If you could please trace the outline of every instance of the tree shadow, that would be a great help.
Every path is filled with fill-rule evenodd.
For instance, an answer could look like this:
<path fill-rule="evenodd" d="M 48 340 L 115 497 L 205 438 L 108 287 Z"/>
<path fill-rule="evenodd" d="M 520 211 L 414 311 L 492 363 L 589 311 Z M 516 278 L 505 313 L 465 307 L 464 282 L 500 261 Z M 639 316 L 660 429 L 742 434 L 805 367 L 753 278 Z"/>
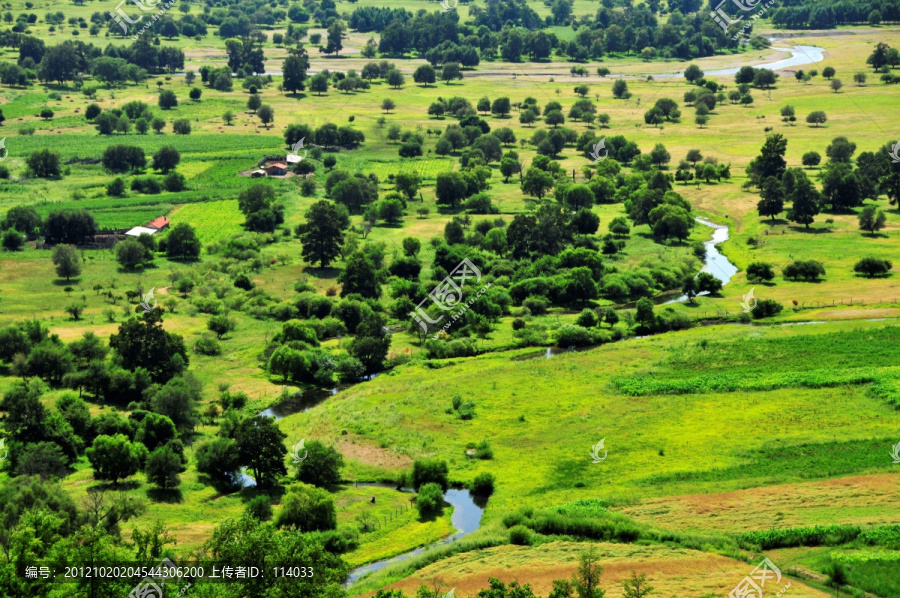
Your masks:
<path fill-rule="evenodd" d="M 821 234 L 832 233 L 833 231 L 828 228 L 809 228 L 798 226 L 789 226 L 790 229 L 795 232 L 807 234 L 814 234 L 816 235 Z"/>
<path fill-rule="evenodd" d="M 179 488 L 167 489 L 157 488 L 147 489 L 147 495 L 153 502 L 175 504 L 183 502 L 183 494 Z"/>
<path fill-rule="evenodd" d="M 340 269 L 331 267 L 310 267 L 304 268 L 303 272 L 319 280 L 331 280 L 337 278 L 341 271 Z"/>
<path fill-rule="evenodd" d="M 87 492 L 98 492 L 117 491 L 115 492 L 124 491 L 130 491 L 138 489 L 141 484 L 137 481 L 121 481 L 117 484 L 110 482 L 101 482 L 87 488 Z"/>
<path fill-rule="evenodd" d="M 80 282 L 80 278 L 74 278 L 67 280 L 60 278 L 58 278 L 53 280 L 52 284 L 55 286 L 65 287 L 66 286 L 72 286 L 77 284 Z"/>

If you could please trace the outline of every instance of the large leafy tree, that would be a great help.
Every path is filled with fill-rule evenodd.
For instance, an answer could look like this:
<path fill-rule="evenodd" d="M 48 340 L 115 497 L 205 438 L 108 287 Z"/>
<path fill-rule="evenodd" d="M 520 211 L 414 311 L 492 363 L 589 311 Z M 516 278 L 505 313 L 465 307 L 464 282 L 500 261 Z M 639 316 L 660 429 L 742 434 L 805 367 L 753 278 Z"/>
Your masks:
<path fill-rule="evenodd" d="M 286 475 L 287 471 L 284 461 L 287 450 L 284 444 L 284 440 L 287 436 L 280 429 L 272 418 L 257 416 L 245 420 L 240 423 L 235 433 L 235 440 L 237 444 L 238 456 L 240 465 L 250 468 L 258 485 L 262 487 L 274 485 L 276 476 Z"/>
<path fill-rule="evenodd" d="M 381 290 L 375 266 L 366 254 L 361 251 L 357 251 L 348 258 L 346 267 L 337 280 L 342 284 L 341 296 L 344 297 L 350 294 L 357 293 L 364 297 L 376 299 L 380 296 Z"/>
<path fill-rule="evenodd" d="M 174 226 L 166 239 L 167 243 L 166 253 L 168 258 L 172 259 L 191 260 L 195 260 L 199 257 L 201 249 L 201 244 L 192 226 L 186 223 L 180 223 Z"/>
<path fill-rule="evenodd" d="M 787 140 L 782 134 L 774 134 L 768 136 L 762 148 L 759 156 L 751 161 L 746 170 L 750 179 L 753 184 L 758 185 L 767 178 L 771 176 L 780 179 L 786 168 L 786 162 L 784 158 L 787 146 Z"/>
<path fill-rule="evenodd" d="M 296 231 L 302 244 L 302 256 L 304 260 L 312 264 L 319 262 L 320 267 L 327 267 L 331 261 L 340 255 L 344 231 L 349 227 L 349 217 L 345 208 L 326 200 L 322 200 L 312 205 L 305 215 L 306 222 L 298 226 Z"/>
<path fill-rule="evenodd" d="M 109 346 L 115 351 L 117 360 L 128 370 L 145 369 L 155 383 L 164 383 L 185 369 L 189 360 L 182 336 L 165 331 L 162 325 L 162 310 L 154 309 L 138 317 L 134 317 L 120 325 L 118 333 L 110 336 Z"/>
<path fill-rule="evenodd" d="M 117 483 L 119 479 L 127 478 L 139 471 L 147 458 L 147 449 L 143 444 L 131 442 L 124 434 L 117 434 L 113 436 L 102 435 L 95 438 L 92 446 L 86 450 L 86 455 L 94 470 L 94 478 L 100 480 L 108 480 Z"/>
<path fill-rule="evenodd" d="M 344 463 L 342 455 L 333 447 L 328 446 L 319 441 L 306 442 L 305 448 L 308 452 L 307 457 L 298 465 L 297 478 L 302 482 L 319 487 L 329 487 L 340 483 L 340 470 Z"/>
<path fill-rule="evenodd" d="M 309 62 L 306 51 L 302 47 L 295 50 L 291 50 L 289 55 L 285 60 L 283 64 L 283 80 L 282 87 L 284 91 L 291 93 L 304 90 Z"/>
<path fill-rule="evenodd" d="M 822 202 L 822 197 L 813 184 L 802 170 L 796 169 L 792 193 L 789 195 L 792 202 L 792 207 L 788 212 L 788 217 L 790 221 L 802 224 L 807 228 L 814 221 L 814 217 L 819 213 Z"/>

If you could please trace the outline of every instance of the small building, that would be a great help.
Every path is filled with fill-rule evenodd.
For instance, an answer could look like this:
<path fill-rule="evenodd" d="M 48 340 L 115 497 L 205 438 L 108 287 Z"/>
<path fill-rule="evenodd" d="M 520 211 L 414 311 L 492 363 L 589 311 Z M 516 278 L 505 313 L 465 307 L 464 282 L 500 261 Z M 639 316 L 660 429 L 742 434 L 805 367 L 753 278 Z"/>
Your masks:
<path fill-rule="evenodd" d="M 268 176 L 283 176 L 287 174 L 287 165 L 281 162 L 277 162 L 266 166 L 265 171 Z"/>
<path fill-rule="evenodd" d="M 169 226 L 170 222 L 168 218 L 164 216 L 155 219 L 148 224 L 147 223 L 147 228 L 152 228 L 158 230 L 163 230 Z"/>
<path fill-rule="evenodd" d="M 261 169 L 257 169 L 259 170 L 255 170 L 250 173 L 251 178 L 258 178 L 265 177 L 266 175 L 266 171 Z"/>
<path fill-rule="evenodd" d="M 133 237 L 138 237 L 142 234 L 155 235 L 160 229 L 138 226 L 136 226 L 124 233 L 126 236 Z"/>

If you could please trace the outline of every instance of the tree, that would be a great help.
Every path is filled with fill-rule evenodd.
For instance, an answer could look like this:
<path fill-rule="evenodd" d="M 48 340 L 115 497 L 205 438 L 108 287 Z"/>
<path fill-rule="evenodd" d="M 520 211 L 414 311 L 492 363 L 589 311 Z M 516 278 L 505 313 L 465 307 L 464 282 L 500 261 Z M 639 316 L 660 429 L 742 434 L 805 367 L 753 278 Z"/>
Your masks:
<path fill-rule="evenodd" d="M 620 99 L 627 99 L 630 95 L 626 81 L 622 79 L 617 79 L 614 83 L 612 91 L 614 97 Z"/>
<path fill-rule="evenodd" d="M 595 546 L 591 545 L 588 549 L 582 551 L 579 555 L 579 565 L 573 577 L 573 583 L 578 594 L 579 598 L 603 598 L 605 592 L 599 588 L 599 581 L 603 571 L 602 567 L 599 563 L 599 554 Z"/>
<path fill-rule="evenodd" d="M 636 572 L 632 570 L 632 577 L 623 582 L 623 594 L 624 598 L 642 598 L 648 595 L 654 590 L 653 586 L 649 586 L 646 582 L 646 574 L 641 574 L 639 577 Z"/>
<path fill-rule="evenodd" d="M 167 237 L 166 254 L 169 259 L 194 260 L 199 257 L 201 249 L 201 243 L 197 238 L 196 233 L 193 227 L 186 223 L 179 223 L 172 228 Z"/>
<path fill-rule="evenodd" d="M 161 118 L 154 118 L 151 123 L 151 126 L 157 134 L 161 133 L 166 124 L 165 120 Z"/>
<path fill-rule="evenodd" d="M 876 72 L 888 63 L 888 58 L 890 50 L 891 50 L 887 43 L 879 42 L 876 46 L 871 55 L 867 58 L 866 62 L 871 65 Z"/>
<path fill-rule="evenodd" d="M 413 487 L 417 492 L 424 485 L 430 483 L 434 483 L 438 485 L 442 491 L 446 491 L 449 487 L 449 469 L 446 462 L 437 458 L 414 459 L 411 480 Z"/>
<path fill-rule="evenodd" d="M 859 228 L 862 230 L 867 230 L 874 235 L 875 231 L 880 230 L 886 225 L 886 217 L 883 211 L 875 205 L 866 205 L 861 211 L 858 216 Z"/>
<path fill-rule="evenodd" d="M 381 108 L 385 113 L 389 113 L 392 110 L 396 108 L 395 102 L 389 98 L 385 98 L 382 102 Z"/>
<path fill-rule="evenodd" d="M 48 149 L 42 149 L 31 153 L 26 161 L 29 170 L 35 177 L 42 178 L 56 178 L 61 176 L 60 163 L 60 155 Z"/>
<path fill-rule="evenodd" d="M 196 449 L 197 468 L 198 472 L 205 474 L 218 482 L 224 482 L 233 483 L 239 470 L 240 461 L 236 443 L 230 438 L 219 436 L 202 444 Z"/>
<path fill-rule="evenodd" d="M 180 153 L 172 146 L 166 145 L 168 146 L 162 146 L 153 156 L 152 168 L 159 170 L 164 174 L 176 168 L 180 161 Z"/>
<path fill-rule="evenodd" d="M 788 217 L 790 221 L 804 224 L 807 229 L 814 220 L 814 216 L 818 214 L 820 210 L 821 200 L 821 195 L 815 188 L 812 182 L 808 179 L 803 171 L 799 169 L 795 176 L 794 188 L 790 196 L 792 203 L 792 207 L 788 212 Z"/>
<path fill-rule="evenodd" d="M 853 155 L 857 148 L 856 144 L 851 142 L 845 136 L 840 136 L 833 139 L 831 143 L 826 149 L 826 154 L 830 161 L 840 163 L 849 164 Z"/>
<path fill-rule="evenodd" d="M 147 458 L 145 470 L 148 482 L 154 484 L 163 489 L 171 489 L 177 487 L 180 482 L 178 474 L 186 470 L 186 466 L 183 457 L 174 450 L 172 446 L 168 444 L 151 452 Z"/>
<path fill-rule="evenodd" d="M 491 113 L 500 117 L 505 118 L 509 113 L 511 108 L 510 101 L 508 97 L 499 97 L 493 101 L 490 109 Z"/>
<path fill-rule="evenodd" d="M 765 179 L 760 189 L 760 194 L 762 198 L 757 205 L 759 215 L 763 217 L 770 216 L 773 222 L 775 217 L 783 211 L 784 207 L 785 192 L 782 183 L 775 176 L 770 176 Z"/>
<path fill-rule="evenodd" d="M 327 28 L 327 36 L 326 47 L 324 51 L 327 54 L 338 54 L 343 49 L 342 40 L 344 31 L 344 27 L 340 20 L 335 19 L 331 26 Z"/>
<path fill-rule="evenodd" d="M 386 78 L 387 84 L 394 88 L 398 89 L 403 86 L 405 82 L 405 78 L 399 70 L 395 69 L 391 69 L 387 74 Z"/>
<path fill-rule="evenodd" d="M 216 335 L 217 339 L 221 339 L 226 334 L 234 330 L 236 325 L 235 319 L 229 317 L 225 314 L 211 316 L 207 324 L 207 328 Z"/>
<path fill-rule="evenodd" d="M 866 83 L 867 77 L 866 73 L 862 72 L 858 72 L 853 75 L 853 79 L 857 86 L 861 86 Z"/>
<path fill-rule="evenodd" d="M 268 105 L 261 105 L 258 109 L 256 113 L 257 116 L 267 129 L 269 125 L 274 119 L 274 111 L 272 107 Z"/>
<path fill-rule="evenodd" d="M 18 251 L 25 245 L 25 236 L 12 228 L 5 230 L 0 237 L 0 246 L 7 251 Z"/>
<path fill-rule="evenodd" d="M 754 282 L 760 282 L 769 281 L 773 279 L 775 275 L 771 265 L 766 263 L 755 262 L 748 265 L 747 270 L 747 280 Z"/>
<path fill-rule="evenodd" d="M 442 68 L 441 74 L 441 78 L 448 86 L 451 80 L 460 79 L 460 81 L 463 77 L 459 64 L 454 62 L 449 63 L 445 63 Z"/>
<path fill-rule="evenodd" d="M 52 255 L 52 260 L 55 266 L 57 276 L 62 277 L 69 281 L 71 277 L 78 277 L 81 273 L 81 267 L 80 260 L 75 247 L 71 245 L 61 244 L 54 247 Z"/>
<path fill-rule="evenodd" d="M 828 67 L 824 67 L 822 74 L 826 79 L 830 79 L 834 77 L 836 73 L 836 71 L 833 67 L 829 66 Z"/>
<path fill-rule="evenodd" d="M 843 86 L 842 82 L 838 79 L 837 80 L 836 78 L 831 80 L 830 85 L 831 88 L 836 94 Z"/>
<path fill-rule="evenodd" d="M 192 129 L 189 119 L 177 119 L 173 121 L 173 132 L 178 135 L 189 135 Z"/>
<path fill-rule="evenodd" d="M 130 442 L 124 434 L 110 435 L 101 435 L 94 439 L 92 446 L 84 451 L 94 471 L 94 478 L 98 480 L 107 480 L 117 484 L 118 480 L 129 477 L 139 471 L 147 458 L 147 449 L 143 444 Z"/>
<path fill-rule="evenodd" d="M 436 79 L 436 73 L 433 67 L 429 63 L 424 65 L 420 65 L 414 72 L 413 77 L 414 82 L 426 85 L 435 83 Z"/>
<path fill-rule="evenodd" d="M 416 172 L 401 172 L 396 174 L 394 178 L 395 190 L 399 193 L 405 195 L 408 201 L 412 201 L 419 189 L 421 184 L 421 179 Z"/>
<path fill-rule="evenodd" d="M 247 103 L 247 107 L 248 111 L 255 112 L 261 107 L 262 103 L 262 98 L 257 94 L 251 94 L 248 98 Z"/>
<path fill-rule="evenodd" d="M 702 153 L 696 149 L 692 149 L 687 152 L 686 160 L 692 163 L 692 165 L 696 165 L 696 163 L 703 159 Z"/>
<path fill-rule="evenodd" d="M 440 511 L 444 505 L 443 492 L 439 484 L 433 483 L 426 483 L 419 488 L 415 503 L 418 512 L 421 518 L 425 518 Z"/>
<path fill-rule="evenodd" d="M 189 96 L 191 100 L 195 101 L 199 101 L 201 97 L 203 91 L 199 88 L 192 88 L 189 93 Z"/>
<path fill-rule="evenodd" d="M 704 73 L 697 64 L 691 64 L 684 70 L 684 77 L 689 83 L 693 84 L 704 76 Z"/>
<path fill-rule="evenodd" d="M 532 165 L 526 172 L 521 184 L 523 193 L 533 196 L 539 200 L 554 186 L 554 178 L 547 172 Z"/>
<path fill-rule="evenodd" d="M 825 111 L 813 111 L 807 116 L 806 121 L 807 123 L 814 124 L 817 129 L 820 124 L 824 124 L 827 120 L 827 117 Z"/>
<path fill-rule="evenodd" d="M 377 299 L 381 293 L 380 285 L 378 282 L 376 269 L 366 254 L 361 251 L 356 251 L 349 257 L 345 270 L 339 275 L 338 280 L 342 285 L 341 297 L 356 293 L 369 298 Z"/>
<path fill-rule="evenodd" d="M 653 309 L 653 304 L 651 300 L 645 297 L 638 300 L 636 306 L 635 321 L 644 328 L 652 329 L 655 323 L 655 315 Z"/>
<path fill-rule="evenodd" d="M 178 105 L 177 98 L 173 90 L 164 90 L 160 92 L 158 99 L 158 104 L 161 109 L 166 110 L 176 107 Z"/>
<path fill-rule="evenodd" d="M 115 249 L 117 262 L 127 270 L 134 270 L 138 265 L 142 264 L 151 257 L 146 247 L 135 239 L 127 239 L 116 244 Z"/>
<path fill-rule="evenodd" d="M 782 117 L 782 121 L 791 125 L 796 121 L 795 110 L 793 106 L 787 105 L 781 108 L 780 113 Z"/>
<path fill-rule="evenodd" d="M 302 256 L 305 261 L 312 264 L 319 262 L 321 268 L 327 267 L 331 261 L 340 255 L 343 238 L 343 232 L 349 227 L 349 218 L 345 210 L 331 202 L 323 200 L 312 205 L 305 215 L 306 223 L 298 227 L 298 233 L 302 246 Z"/>
<path fill-rule="evenodd" d="M 302 482 L 321 488 L 335 487 L 341 480 L 340 470 L 344 464 L 343 456 L 333 447 L 327 446 L 316 440 L 306 443 L 304 447 L 307 452 L 307 457 L 298 464 L 297 479 Z"/>
<path fill-rule="evenodd" d="M 308 59 L 305 52 L 301 54 L 292 54 L 285 58 L 282 69 L 283 73 L 282 89 L 287 92 L 295 94 L 299 91 L 304 90 L 304 82 L 307 76 L 308 63 Z"/>
<path fill-rule="evenodd" d="M 262 487 L 274 484 L 276 476 L 288 474 L 284 462 L 284 457 L 288 453 L 283 440 L 287 437 L 280 429 L 272 418 L 260 416 L 244 419 L 238 426 L 235 432 L 235 437 L 240 465 L 250 468 L 258 485 Z"/>
<path fill-rule="evenodd" d="M 281 507 L 275 518 L 275 526 L 279 528 L 291 526 L 302 532 L 324 531 L 336 529 L 337 525 L 336 513 L 333 500 L 327 491 L 307 485 L 303 485 L 298 488 L 292 490 L 283 497 Z"/>
<path fill-rule="evenodd" d="M 141 368 L 140 375 L 158 383 L 164 383 L 184 369 L 188 363 L 188 356 L 181 336 L 167 332 L 162 328 L 161 310 L 152 310 L 137 318 L 133 317 L 120 325 L 118 333 L 110 336 L 109 345 L 115 352 L 118 360 L 122 367 L 133 372 Z"/>
<path fill-rule="evenodd" d="M 312 77 L 310 84 L 310 90 L 315 93 L 321 96 L 324 93 L 328 91 L 328 77 L 323 74 L 319 74 Z"/>
<path fill-rule="evenodd" d="M 819 153 L 814 151 L 810 151 L 803 154 L 802 158 L 802 162 L 803 166 L 810 168 L 814 167 L 820 164 L 821 160 L 821 157 Z"/>

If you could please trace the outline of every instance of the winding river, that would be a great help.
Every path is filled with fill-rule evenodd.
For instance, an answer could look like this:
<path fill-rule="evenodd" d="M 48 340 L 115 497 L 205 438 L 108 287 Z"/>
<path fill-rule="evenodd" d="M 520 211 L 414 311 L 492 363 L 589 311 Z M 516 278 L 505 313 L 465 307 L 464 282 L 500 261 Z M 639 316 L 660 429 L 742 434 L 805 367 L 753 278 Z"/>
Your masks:
<path fill-rule="evenodd" d="M 738 268 L 733 264 L 717 249 L 716 245 L 729 240 L 729 230 L 727 226 L 718 224 L 696 217 L 695 221 L 703 225 L 713 228 L 713 233 L 711 239 L 705 242 L 706 255 L 702 272 L 708 272 L 722 282 L 723 286 L 729 283 L 732 277 L 738 272 Z M 689 300 L 685 294 L 680 297 L 666 302 L 664 304 L 683 302 Z M 705 292 L 698 295 L 708 294 Z"/>
<path fill-rule="evenodd" d="M 359 580 L 364 575 L 381 570 L 390 565 L 404 561 L 421 554 L 432 548 L 451 543 L 479 529 L 484 509 L 478 506 L 468 490 L 458 489 L 448 489 L 444 495 L 444 500 L 453 507 L 451 522 L 453 526 L 457 531 L 441 541 L 409 551 L 394 557 L 367 564 L 352 570 L 345 585 L 349 586 Z M 366 484 L 370 486 L 386 487 L 380 484 Z M 403 489 L 402 492 L 412 492 L 412 489 Z"/>

